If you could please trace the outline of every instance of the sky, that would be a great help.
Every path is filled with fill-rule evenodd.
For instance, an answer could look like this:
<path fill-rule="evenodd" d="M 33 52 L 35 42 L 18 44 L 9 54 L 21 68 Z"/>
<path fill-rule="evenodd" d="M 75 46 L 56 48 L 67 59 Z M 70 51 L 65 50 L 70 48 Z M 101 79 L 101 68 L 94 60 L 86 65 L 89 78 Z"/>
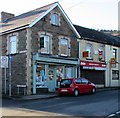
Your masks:
<path fill-rule="evenodd" d="M 54 2 L 58 1 L 64 10 L 67 15 L 70 19 L 72 23 L 77 25 L 93 29 L 99 30 L 103 29 L 108 30 L 117 30 L 118 28 L 118 3 L 120 0 L 0 0 L 0 12 L 3 11 L 17 15 L 24 13 L 29 11 L 43 6 Z"/>

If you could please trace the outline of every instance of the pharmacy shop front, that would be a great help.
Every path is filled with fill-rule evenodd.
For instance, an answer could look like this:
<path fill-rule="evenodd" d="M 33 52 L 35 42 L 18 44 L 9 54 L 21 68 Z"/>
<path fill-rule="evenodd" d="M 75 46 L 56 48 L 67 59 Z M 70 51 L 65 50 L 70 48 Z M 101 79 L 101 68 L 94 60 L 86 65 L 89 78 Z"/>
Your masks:
<path fill-rule="evenodd" d="M 45 56 L 38 54 L 34 54 L 33 57 L 33 94 L 39 94 L 47 91 L 48 92 L 55 92 L 59 86 L 61 79 L 68 78 L 77 77 L 77 72 L 78 60 L 76 59 L 71 59 L 59 57 Z"/>

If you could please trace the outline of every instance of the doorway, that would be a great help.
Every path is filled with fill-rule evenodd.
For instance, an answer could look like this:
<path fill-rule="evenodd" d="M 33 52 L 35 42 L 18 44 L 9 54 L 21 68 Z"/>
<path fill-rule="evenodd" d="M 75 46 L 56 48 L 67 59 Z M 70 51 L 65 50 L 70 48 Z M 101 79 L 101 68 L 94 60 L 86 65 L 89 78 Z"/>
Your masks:
<path fill-rule="evenodd" d="M 54 92 L 56 87 L 56 67 L 54 66 L 49 65 L 48 74 L 48 78 L 47 83 L 48 91 L 50 92 Z"/>

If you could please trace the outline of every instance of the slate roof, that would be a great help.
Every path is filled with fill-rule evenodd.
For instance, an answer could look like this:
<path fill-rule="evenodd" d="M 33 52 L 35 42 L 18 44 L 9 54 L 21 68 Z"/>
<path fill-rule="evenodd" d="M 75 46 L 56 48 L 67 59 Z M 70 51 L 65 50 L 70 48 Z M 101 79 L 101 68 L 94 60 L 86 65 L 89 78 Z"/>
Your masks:
<path fill-rule="evenodd" d="M 6 32 L 6 31 L 22 27 L 27 26 L 31 24 L 33 22 L 38 18 L 41 16 L 49 9 L 56 4 L 54 3 L 51 4 L 46 6 L 33 10 L 26 13 L 24 13 L 18 16 L 12 17 L 14 18 L 9 19 L 4 23 L 0 23 L 0 34 L 2 32 Z"/>
<path fill-rule="evenodd" d="M 101 32 L 96 30 L 83 27 L 82 26 L 74 25 L 74 26 L 80 35 L 80 36 L 86 40 L 97 42 L 105 44 L 107 44 L 120 47 L 120 37 L 116 37 L 111 35 L 105 34 Z"/>
<path fill-rule="evenodd" d="M 64 11 L 58 2 L 53 2 L 55 3 L 50 4 L 34 10 L 32 10 L 26 13 L 24 13 L 18 16 L 12 17 L 14 18 L 9 19 L 4 23 L 0 23 L 0 35 L 1 35 L 7 32 L 11 32 L 17 29 L 17 30 L 20 29 L 26 28 L 28 27 L 32 27 L 34 25 L 50 12 L 52 10 L 57 7 L 62 11 L 60 12 L 64 15 L 63 16 L 68 24 L 70 28 L 75 34 L 77 38 L 80 38 L 80 36 L 76 29 L 75 28 L 65 12 Z"/>

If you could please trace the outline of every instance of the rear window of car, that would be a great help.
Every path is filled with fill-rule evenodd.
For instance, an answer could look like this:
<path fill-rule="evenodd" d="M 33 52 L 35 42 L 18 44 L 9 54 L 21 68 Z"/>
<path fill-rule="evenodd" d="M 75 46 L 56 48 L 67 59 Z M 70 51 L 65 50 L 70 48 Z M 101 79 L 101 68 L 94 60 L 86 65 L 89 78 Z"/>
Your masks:
<path fill-rule="evenodd" d="M 65 84 L 70 85 L 72 82 L 72 80 L 68 79 L 63 79 L 65 80 L 61 80 L 61 85 Z"/>

